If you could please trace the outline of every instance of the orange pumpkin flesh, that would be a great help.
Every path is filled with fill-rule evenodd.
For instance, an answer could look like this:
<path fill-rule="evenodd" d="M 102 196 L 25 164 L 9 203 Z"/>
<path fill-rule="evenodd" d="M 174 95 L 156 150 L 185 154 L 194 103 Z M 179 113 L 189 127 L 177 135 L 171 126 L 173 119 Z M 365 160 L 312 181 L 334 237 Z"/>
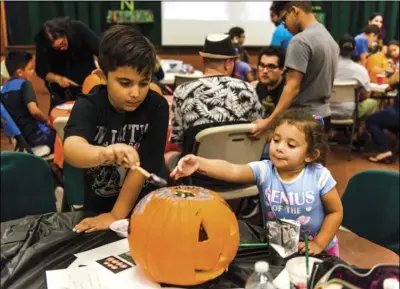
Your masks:
<path fill-rule="evenodd" d="M 223 273 L 236 255 L 239 244 L 239 231 L 237 219 L 227 204 L 218 194 L 206 189 L 195 187 L 172 187 L 168 188 L 162 188 L 151 193 L 141 200 L 131 216 L 130 231 L 128 238 L 132 257 L 148 278 L 154 282 L 178 285 L 196 285 L 215 278 Z"/>

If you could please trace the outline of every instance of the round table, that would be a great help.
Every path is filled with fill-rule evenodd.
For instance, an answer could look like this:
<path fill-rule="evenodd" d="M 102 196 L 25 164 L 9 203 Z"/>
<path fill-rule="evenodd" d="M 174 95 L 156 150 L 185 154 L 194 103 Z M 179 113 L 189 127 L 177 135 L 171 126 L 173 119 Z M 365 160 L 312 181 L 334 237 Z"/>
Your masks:
<path fill-rule="evenodd" d="M 57 134 L 55 139 L 54 154 L 54 162 L 59 168 L 63 168 L 64 155 L 63 150 L 62 140 L 60 138 L 58 134 Z M 49 126 L 53 126 L 53 124 L 56 118 L 61 117 L 70 117 L 71 113 L 71 109 L 60 109 L 56 107 L 51 110 L 48 123 Z M 65 103 L 68 104 L 73 104 L 76 102 L 74 101 L 69 101 Z"/>

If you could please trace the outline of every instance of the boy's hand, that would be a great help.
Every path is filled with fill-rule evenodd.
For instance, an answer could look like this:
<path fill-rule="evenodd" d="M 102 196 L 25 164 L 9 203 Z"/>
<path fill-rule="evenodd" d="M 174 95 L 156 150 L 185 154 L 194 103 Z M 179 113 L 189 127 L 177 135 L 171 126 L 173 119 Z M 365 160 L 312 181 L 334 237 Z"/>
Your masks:
<path fill-rule="evenodd" d="M 105 230 L 108 229 L 112 222 L 117 221 L 117 219 L 110 213 L 106 213 L 95 216 L 97 217 L 87 218 L 84 219 L 72 229 L 77 233 L 85 232 L 88 233 L 101 230 Z"/>
<path fill-rule="evenodd" d="M 317 243 L 313 241 L 309 241 L 308 245 L 309 251 L 309 255 L 312 256 L 320 254 L 324 249 L 320 247 Z M 299 242 L 298 247 L 300 255 L 301 254 L 305 254 L 305 243 L 303 242 Z"/>
<path fill-rule="evenodd" d="M 198 160 L 196 156 L 191 154 L 192 155 L 188 155 L 183 158 L 179 160 L 178 164 L 175 168 L 170 175 L 170 177 L 175 179 L 176 180 L 182 177 L 188 176 L 191 175 L 198 170 L 199 166 L 199 164 Z"/>
<path fill-rule="evenodd" d="M 114 144 L 103 148 L 100 152 L 100 162 L 102 165 L 106 165 L 114 163 L 124 166 L 131 169 L 135 169 L 135 167 L 140 165 L 140 161 L 139 156 L 136 150 L 132 147 L 126 144 L 118 143 L 119 144 Z"/>

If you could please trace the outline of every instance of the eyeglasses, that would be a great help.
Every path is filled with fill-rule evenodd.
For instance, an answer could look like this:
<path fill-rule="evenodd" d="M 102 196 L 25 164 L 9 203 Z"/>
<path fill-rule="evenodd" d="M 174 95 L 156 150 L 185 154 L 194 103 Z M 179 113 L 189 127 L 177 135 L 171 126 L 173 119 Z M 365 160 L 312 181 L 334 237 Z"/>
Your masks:
<path fill-rule="evenodd" d="M 267 64 L 259 63 L 258 66 L 261 70 L 265 70 L 263 69 L 267 68 L 267 70 L 274 70 L 278 68 L 280 66 L 273 64 Z"/>
<path fill-rule="evenodd" d="M 282 16 L 280 18 L 283 23 L 284 24 L 285 24 L 287 16 L 292 12 L 292 8 L 290 8 L 290 9 L 286 11 L 286 13 Z"/>

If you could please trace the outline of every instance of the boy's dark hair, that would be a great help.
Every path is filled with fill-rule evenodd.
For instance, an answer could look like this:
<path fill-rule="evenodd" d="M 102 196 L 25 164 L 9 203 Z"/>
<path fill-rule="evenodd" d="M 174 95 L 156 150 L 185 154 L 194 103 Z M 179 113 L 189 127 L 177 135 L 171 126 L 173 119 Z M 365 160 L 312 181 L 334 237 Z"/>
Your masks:
<path fill-rule="evenodd" d="M 388 44 L 388 46 L 393 45 L 400 46 L 399 43 L 399 41 L 395 40 L 391 40 Z"/>
<path fill-rule="evenodd" d="M 59 38 L 66 37 L 69 39 L 71 38 L 72 30 L 71 25 L 71 21 L 69 17 L 64 17 L 66 18 L 57 18 L 49 20 L 44 23 L 44 27 L 45 35 L 46 39 L 52 44 L 55 39 Z M 50 34 L 52 38 L 49 38 L 48 34 Z"/>
<path fill-rule="evenodd" d="M 228 32 L 232 40 L 235 37 L 241 37 L 241 35 L 245 33 L 244 29 L 240 27 L 233 27 L 228 31 L 230 32 Z"/>
<path fill-rule="evenodd" d="M 282 47 L 278 46 L 271 46 L 273 45 L 262 48 L 259 54 L 258 60 L 258 64 L 259 64 L 263 55 L 271 56 L 275 56 L 278 57 L 278 64 L 280 68 L 283 68 L 284 66 L 285 60 L 285 56 L 286 52 L 285 51 Z"/>
<path fill-rule="evenodd" d="M 274 12 L 279 16 L 281 11 L 283 11 L 287 10 L 293 6 L 295 6 L 302 10 L 307 14 L 312 13 L 312 5 L 311 1 L 273 1 L 270 10 Z"/>
<path fill-rule="evenodd" d="M 365 26 L 362 32 L 368 35 L 368 34 L 372 34 L 379 35 L 380 31 L 380 29 L 377 25 L 373 24 Z"/>
<path fill-rule="evenodd" d="M 28 52 L 19 50 L 14 50 L 16 51 L 9 51 L 6 57 L 5 61 L 5 65 L 10 76 L 14 76 L 18 69 L 20 69 L 24 70 L 25 68 L 28 64 L 33 58 L 32 54 Z"/>
<path fill-rule="evenodd" d="M 140 75 L 151 76 L 154 70 L 156 62 L 156 52 L 154 47 L 146 37 L 130 26 L 122 25 L 114 25 L 104 32 L 101 38 L 99 52 L 98 63 L 107 78 L 109 72 L 115 71 L 119 67 L 130 67 L 136 70 Z"/>
<path fill-rule="evenodd" d="M 324 165 L 326 161 L 327 154 L 329 150 L 328 140 L 325 132 L 323 124 L 312 115 L 304 110 L 296 109 L 292 109 L 284 112 L 277 116 L 274 122 L 273 129 L 274 130 L 280 125 L 286 122 L 289 124 L 295 125 L 297 128 L 305 133 L 305 137 L 308 145 L 307 151 L 308 155 L 312 156 L 316 156 L 317 151 L 319 151 L 319 156 L 311 163 L 320 163 Z"/>

